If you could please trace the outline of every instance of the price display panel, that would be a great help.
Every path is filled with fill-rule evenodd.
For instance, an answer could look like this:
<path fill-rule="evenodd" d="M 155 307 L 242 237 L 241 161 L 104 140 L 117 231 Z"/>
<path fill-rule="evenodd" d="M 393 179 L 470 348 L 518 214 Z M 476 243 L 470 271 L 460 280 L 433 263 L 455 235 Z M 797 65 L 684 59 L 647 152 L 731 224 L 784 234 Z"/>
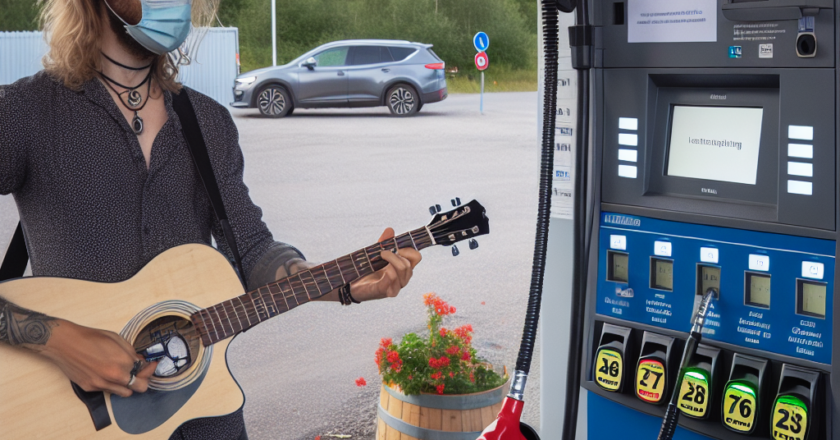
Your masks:
<path fill-rule="evenodd" d="M 628 267 L 629 261 L 629 256 L 627 253 L 610 251 L 608 253 L 608 281 L 623 283 L 628 283 L 629 279 L 629 271 Z"/>
<path fill-rule="evenodd" d="M 652 258 L 651 261 L 651 288 L 654 289 L 669 291 L 673 291 L 673 261 L 664 259 Z"/>
<path fill-rule="evenodd" d="M 770 295 L 771 279 L 770 275 L 750 272 L 747 272 L 745 276 L 745 304 L 756 307 L 770 309 Z"/>
<path fill-rule="evenodd" d="M 698 286 L 697 295 L 703 296 L 709 288 L 715 288 L 719 293 L 720 285 L 720 279 L 721 271 L 720 267 L 703 265 L 698 265 L 698 277 L 697 288 Z"/>
<path fill-rule="evenodd" d="M 826 311 L 826 293 L 827 289 L 825 283 L 815 282 L 800 279 L 797 283 L 797 313 L 802 315 L 820 318 L 824 319 Z"/>

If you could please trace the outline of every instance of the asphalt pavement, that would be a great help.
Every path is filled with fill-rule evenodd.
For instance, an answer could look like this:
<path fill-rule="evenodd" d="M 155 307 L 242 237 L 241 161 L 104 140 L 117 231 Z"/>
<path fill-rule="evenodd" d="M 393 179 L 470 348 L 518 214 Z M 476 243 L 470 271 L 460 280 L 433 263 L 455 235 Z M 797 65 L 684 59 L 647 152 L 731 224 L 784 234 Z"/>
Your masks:
<path fill-rule="evenodd" d="M 478 238 L 479 248 L 472 251 L 462 242 L 460 256 L 453 257 L 448 247 L 427 248 L 411 282 L 397 298 L 344 307 L 334 303 L 313 302 L 267 322 L 236 338 L 227 354 L 230 368 L 246 394 L 245 416 L 250 439 L 329 439 L 330 434 L 352 435 L 351 439 L 373 439 L 379 390 L 374 354 L 381 337 L 400 338 L 404 333 L 426 331 L 422 294 L 433 291 L 459 309 L 445 327 L 470 323 L 475 330 L 474 344 L 482 356 L 500 369 L 514 370 L 530 279 L 537 206 L 539 152 L 537 124 L 537 93 L 499 93 L 485 95 L 485 115 L 479 113 L 479 95 L 452 95 L 441 103 L 426 105 L 415 118 L 393 118 L 385 108 L 365 109 L 297 110 L 292 116 L 277 120 L 260 118 L 255 110 L 232 110 L 245 160 L 245 180 L 275 239 L 296 245 L 311 262 L 327 261 L 375 242 L 384 228 L 390 225 L 399 233 L 425 225 L 429 218 L 428 206 L 436 204 L 451 210 L 450 199 L 458 196 L 464 203 L 475 198 L 485 206 L 490 222 L 490 235 Z M 528 384 L 524 421 L 539 427 L 539 356 L 537 352 Z M 6 248 L 18 216 L 12 198 L 0 196 L 0 249 Z M 354 380 L 363 376 L 369 385 L 358 388 Z"/>

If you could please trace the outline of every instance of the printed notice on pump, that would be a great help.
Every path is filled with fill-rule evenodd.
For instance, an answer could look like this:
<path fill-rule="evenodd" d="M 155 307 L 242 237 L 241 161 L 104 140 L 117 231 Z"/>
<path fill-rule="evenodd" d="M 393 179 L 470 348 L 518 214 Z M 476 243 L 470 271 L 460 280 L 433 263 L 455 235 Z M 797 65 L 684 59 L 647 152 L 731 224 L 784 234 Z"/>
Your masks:
<path fill-rule="evenodd" d="M 629 0 L 628 11 L 628 43 L 635 43 L 704 42 L 717 42 L 717 0 Z"/>

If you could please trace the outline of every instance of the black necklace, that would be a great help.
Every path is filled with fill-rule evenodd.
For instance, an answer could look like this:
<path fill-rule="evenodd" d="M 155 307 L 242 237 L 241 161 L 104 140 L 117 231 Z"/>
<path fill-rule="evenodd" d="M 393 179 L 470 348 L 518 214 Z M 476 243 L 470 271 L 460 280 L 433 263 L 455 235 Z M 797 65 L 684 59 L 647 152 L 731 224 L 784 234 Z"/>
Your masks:
<path fill-rule="evenodd" d="M 150 79 L 152 71 L 150 70 L 144 80 L 138 85 L 131 87 L 126 86 L 119 83 L 110 78 L 100 71 L 99 73 L 105 80 L 105 84 L 118 95 L 119 100 L 126 108 L 135 113 L 131 126 L 136 135 L 140 135 L 143 131 L 143 119 L 139 116 L 138 112 L 144 108 L 149 99 L 151 83 Z M 145 101 L 142 99 L 142 95 L 136 90 L 144 84 L 147 84 L 147 93 Z M 112 83 L 119 87 L 126 89 L 122 92 L 118 92 L 111 84 Z M 128 93 L 127 103 L 122 100 L 122 95 Z"/>
<path fill-rule="evenodd" d="M 100 51 L 103 56 L 109 61 L 114 64 L 125 69 L 136 71 L 144 70 L 152 66 L 152 63 L 149 64 L 143 67 L 133 67 L 122 64 L 111 58 L 106 54 L 102 51 Z"/>

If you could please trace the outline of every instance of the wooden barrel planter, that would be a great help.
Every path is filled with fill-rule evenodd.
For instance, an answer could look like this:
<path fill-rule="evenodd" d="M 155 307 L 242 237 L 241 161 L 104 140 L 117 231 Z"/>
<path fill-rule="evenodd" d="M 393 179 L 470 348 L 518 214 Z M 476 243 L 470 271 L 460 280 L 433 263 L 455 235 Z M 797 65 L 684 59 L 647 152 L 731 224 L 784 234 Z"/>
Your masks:
<path fill-rule="evenodd" d="M 463 395 L 446 395 L 426 394 L 406 396 L 396 389 L 383 385 L 378 410 L 378 422 L 376 440 L 475 440 L 480 434 L 496 417 L 501 409 L 503 399 L 507 395 L 510 383 L 510 380 L 500 387 L 485 392 Z"/>

